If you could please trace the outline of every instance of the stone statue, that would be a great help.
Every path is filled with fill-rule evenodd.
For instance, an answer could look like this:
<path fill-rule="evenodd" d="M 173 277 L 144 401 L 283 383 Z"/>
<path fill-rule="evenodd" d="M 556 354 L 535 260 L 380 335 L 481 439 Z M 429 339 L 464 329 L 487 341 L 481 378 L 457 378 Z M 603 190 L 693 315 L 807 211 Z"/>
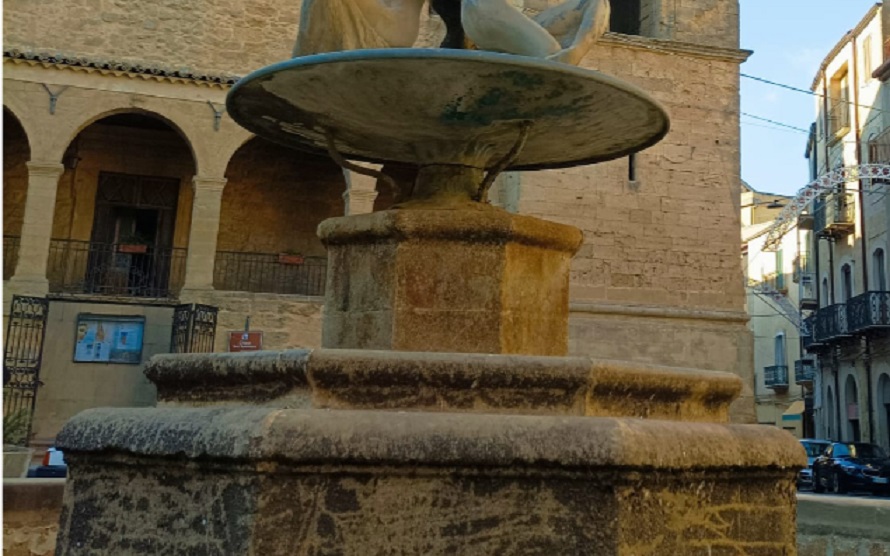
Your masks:
<path fill-rule="evenodd" d="M 419 32 L 420 18 L 424 0 L 303 0 L 297 41 L 293 51 L 294 57 L 327 52 L 362 49 L 387 48 L 409 48 L 415 43 Z"/>
<path fill-rule="evenodd" d="M 461 19 L 466 35 L 479 49 L 543 58 L 577 66 L 597 40 L 608 30 L 610 15 L 610 5 L 608 0 L 569 0 L 544 10 L 532 19 L 526 16 L 508 0 L 463 0 Z"/>
<path fill-rule="evenodd" d="M 568 0 L 544 10 L 533 18 L 526 16 L 508 0 L 429 0 L 446 25 L 447 32 L 442 48 L 465 48 L 467 37 L 480 49 L 536 57 L 574 65 L 578 65 L 597 40 L 608 30 L 610 10 L 609 0 Z M 292 55 L 297 56 L 336 51 L 378 48 L 409 48 L 417 39 L 424 0 L 303 0 L 299 33 Z"/>

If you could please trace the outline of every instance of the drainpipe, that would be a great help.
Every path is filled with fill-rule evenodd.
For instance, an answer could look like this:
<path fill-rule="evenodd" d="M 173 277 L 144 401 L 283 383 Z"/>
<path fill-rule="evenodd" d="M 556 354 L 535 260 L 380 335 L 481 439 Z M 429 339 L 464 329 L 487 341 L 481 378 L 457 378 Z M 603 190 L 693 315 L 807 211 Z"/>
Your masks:
<path fill-rule="evenodd" d="M 860 121 L 859 80 L 857 37 L 852 38 L 853 93 L 855 154 L 857 166 L 863 164 Z M 874 443 L 875 439 L 873 408 L 872 370 L 871 361 L 871 342 L 867 332 L 864 337 L 865 349 L 863 359 L 866 375 L 867 415 L 867 420 L 869 429 L 868 438 L 870 443 Z M 866 230 L 866 208 L 862 181 L 860 177 L 858 184 L 859 221 L 861 233 L 861 241 L 863 288 L 864 294 L 869 291 L 867 235 Z"/>
<path fill-rule="evenodd" d="M 836 402 L 836 427 L 837 441 L 843 441 L 843 436 L 841 435 L 842 425 L 840 404 L 841 400 L 839 385 L 839 360 L 838 351 L 839 349 L 836 345 L 832 350 L 832 365 L 834 376 Z M 831 237 L 828 241 L 829 245 L 829 270 L 830 274 L 829 278 L 830 286 L 829 292 L 830 298 L 830 305 L 835 305 L 835 288 L 834 283 L 835 279 L 834 272 L 834 241 Z"/>

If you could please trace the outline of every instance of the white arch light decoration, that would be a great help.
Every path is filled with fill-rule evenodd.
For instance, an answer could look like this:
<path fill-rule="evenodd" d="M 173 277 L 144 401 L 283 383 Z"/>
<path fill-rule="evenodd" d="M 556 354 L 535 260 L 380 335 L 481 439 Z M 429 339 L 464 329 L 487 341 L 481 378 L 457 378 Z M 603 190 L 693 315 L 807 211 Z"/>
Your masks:
<path fill-rule="evenodd" d="M 865 179 L 885 179 L 890 181 L 890 164 L 862 164 L 854 166 L 842 167 L 823 175 L 798 191 L 797 195 L 787 204 L 769 229 L 762 251 L 771 252 L 777 250 L 782 238 L 789 230 L 795 226 L 799 215 L 821 194 L 838 190 L 839 185 Z"/>

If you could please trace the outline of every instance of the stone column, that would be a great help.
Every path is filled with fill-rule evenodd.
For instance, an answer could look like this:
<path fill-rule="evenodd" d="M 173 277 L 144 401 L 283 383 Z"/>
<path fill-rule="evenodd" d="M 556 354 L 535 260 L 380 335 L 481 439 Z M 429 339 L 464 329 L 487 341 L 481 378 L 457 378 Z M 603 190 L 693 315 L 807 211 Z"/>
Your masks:
<path fill-rule="evenodd" d="M 344 215 L 348 216 L 358 214 L 365 214 L 373 212 L 374 202 L 377 196 L 376 185 L 376 179 L 370 176 L 360 174 L 356 172 L 348 170 L 343 170 L 347 188 L 343 195 L 344 203 Z"/>
<path fill-rule="evenodd" d="M 194 194 L 185 279 L 183 290 L 212 290 L 215 258 L 219 228 L 222 195 L 227 179 L 219 177 L 194 176 L 193 181 Z"/>
<path fill-rule="evenodd" d="M 28 188 L 21 235 L 18 261 L 14 275 L 11 279 L 8 287 L 9 293 L 40 296 L 48 294 L 47 265 L 59 176 L 64 172 L 64 166 L 58 163 L 43 161 L 29 161 L 27 165 L 29 175 Z"/>

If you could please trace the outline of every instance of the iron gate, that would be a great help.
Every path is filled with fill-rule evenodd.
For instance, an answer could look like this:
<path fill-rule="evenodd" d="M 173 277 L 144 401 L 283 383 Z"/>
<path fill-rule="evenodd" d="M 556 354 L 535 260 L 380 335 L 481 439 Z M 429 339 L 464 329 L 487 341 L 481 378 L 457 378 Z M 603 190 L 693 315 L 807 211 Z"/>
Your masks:
<path fill-rule="evenodd" d="M 49 302 L 45 298 L 21 296 L 13 296 L 11 304 L 5 340 L 3 373 L 4 397 L 3 401 L 4 429 L 4 443 L 20 445 L 27 445 L 30 440 L 33 415 L 38 387 L 42 384 L 39 379 Z"/>
<path fill-rule="evenodd" d="M 217 319 L 218 307 L 199 304 L 184 304 L 175 307 L 170 352 L 175 353 L 206 353 L 213 352 Z"/>

